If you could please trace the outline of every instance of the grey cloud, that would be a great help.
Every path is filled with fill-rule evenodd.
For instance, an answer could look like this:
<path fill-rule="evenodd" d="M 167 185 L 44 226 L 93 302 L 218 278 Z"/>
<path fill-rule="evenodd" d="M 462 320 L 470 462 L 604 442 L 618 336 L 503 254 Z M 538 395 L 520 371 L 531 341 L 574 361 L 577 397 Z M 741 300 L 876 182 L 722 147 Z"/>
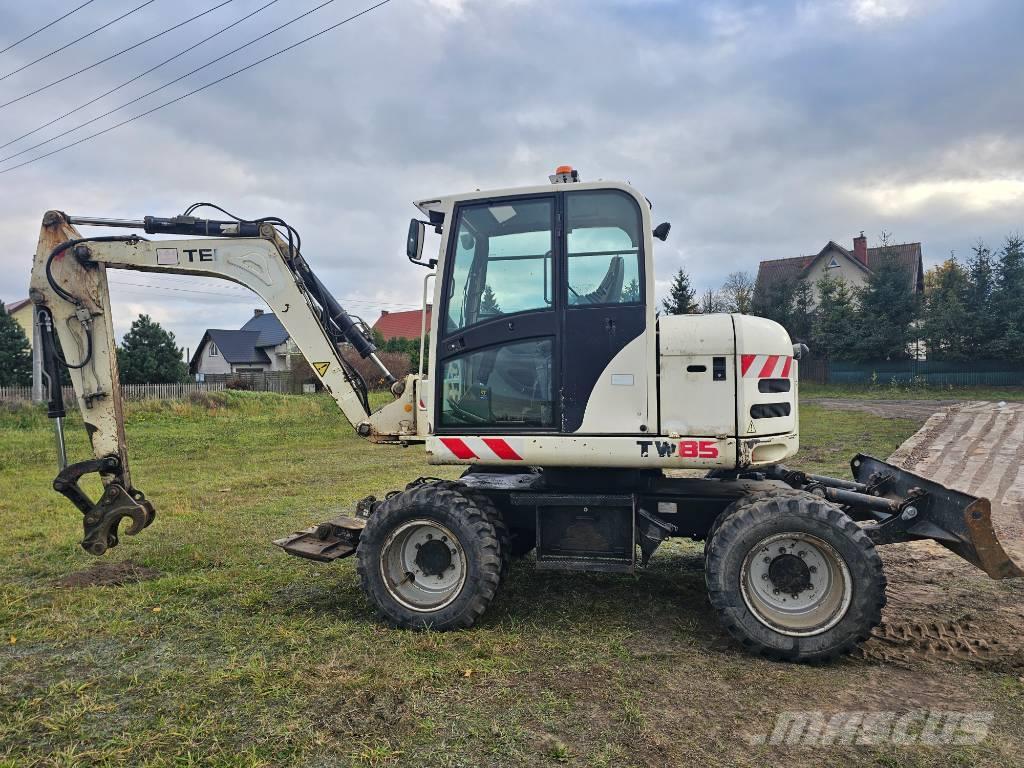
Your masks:
<path fill-rule="evenodd" d="M 1014 1 L 911 3 L 907 15 L 857 21 L 853 3 L 528 2 L 396 0 L 379 11 L 238 77 L 99 139 L 0 178 L 1 296 L 23 297 L 40 215 L 48 208 L 119 217 L 175 213 L 194 200 L 211 200 L 243 215 L 281 214 L 303 232 L 306 253 L 329 285 L 372 323 L 377 302 L 418 304 L 423 273 L 404 262 L 402 246 L 412 200 L 435 194 L 539 182 L 558 163 L 574 163 L 586 178 L 625 178 L 655 202 L 655 218 L 674 222 L 671 239 L 657 250 L 659 286 L 684 264 L 700 288 L 718 286 L 730 271 L 756 268 L 757 260 L 816 251 L 828 238 L 846 242 L 860 230 L 923 241 L 929 262 L 1019 227 L 1020 200 L 973 207 L 946 194 L 903 207 L 882 205 L 874 191 L 951 180 L 1024 179 L 1024 141 L 1018 138 L 1024 53 L 1015 40 L 1024 12 Z M 119 81 L 213 29 L 213 21 L 201 32 L 186 30 L 0 113 L 0 143 Z M 182 344 L 194 345 L 206 325 L 236 327 L 259 301 L 134 287 L 119 303 L 159 308 Z M 214 78 L 361 8 L 362 3 L 341 0 L 308 20 L 128 110 L 129 116 Z M 317 3 L 282 3 L 124 92 L 129 99 Z M 158 2 L 131 22 L 74 49 L 74 61 L 88 61 L 212 4 Z M 0 98 L 68 71 L 70 55 L 0 83 Z M 10 35 L 58 13 L 60 1 L 18 5 L 4 18 Z M 237 17 L 261 3 L 240 0 L 216 13 L 217 24 Z M 0 57 L 0 70 L 38 51 L 29 46 L 16 57 Z"/>

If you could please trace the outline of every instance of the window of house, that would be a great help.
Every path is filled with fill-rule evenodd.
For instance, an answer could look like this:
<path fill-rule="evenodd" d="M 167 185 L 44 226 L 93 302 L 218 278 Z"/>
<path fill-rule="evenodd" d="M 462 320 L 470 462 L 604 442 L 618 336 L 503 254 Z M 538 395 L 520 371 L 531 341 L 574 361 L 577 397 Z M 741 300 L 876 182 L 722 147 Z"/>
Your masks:
<path fill-rule="evenodd" d="M 829 269 L 839 268 L 840 266 L 838 262 L 835 257 L 832 257 L 827 267 Z"/>
<path fill-rule="evenodd" d="M 215 343 L 210 342 L 209 347 L 209 356 L 218 356 L 219 352 Z"/>

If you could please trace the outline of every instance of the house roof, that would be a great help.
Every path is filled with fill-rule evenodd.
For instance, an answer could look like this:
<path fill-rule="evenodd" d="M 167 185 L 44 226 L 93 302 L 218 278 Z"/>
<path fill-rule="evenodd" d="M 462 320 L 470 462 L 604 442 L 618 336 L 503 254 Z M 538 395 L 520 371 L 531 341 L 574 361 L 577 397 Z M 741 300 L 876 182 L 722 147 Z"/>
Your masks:
<path fill-rule="evenodd" d="M 12 314 L 30 303 L 30 299 L 24 299 L 5 304 L 6 313 Z"/>
<path fill-rule="evenodd" d="M 262 313 L 252 317 L 242 326 L 241 331 L 256 331 L 259 335 L 254 346 L 259 347 L 275 346 L 288 340 L 289 335 L 274 313 Z"/>
<path fill-rule="evenodd" d="M 386 341 L 393 338 L 412 339 L 418 339 L 421 334 L 422 315 L 421 310 L 413 310 L 398 312 L 391 312 L 385 310 L 374 324 L 373 329 L 379 332 Z M 430 328 L 432 309 L 431 305 L 427 305 L 427 328 Z"/>
<path fill-rule="evenodd" d="M 193 373 L 198 367 L 199 360 L 209 341 L 213 341 L 224 360 L 231 364 L 251 364 L 256 363 L 269 364 L 271 361 L 265 350 L 278 345 L 288 340 L 289 335 L 275 315 L 271 313 L 261 313 L 253 316 L 239 330 L 219 329 L 207 329 L 190 361 L 190 369 Z"/>
<path fill-rule="evenodd" d="M 921 243 L 917 242 L 866 248 L 866 265 L 849 250 L 830 240 L 817 254 L 764 261 L 760 262 L 758 271 L 757 282 L 761 286 L 789 280 L 796 281 L 802 278 L 813 264 L 830 253 L 843 256 L 858 268 L 869 274 L 873 272 L 887 255 L 896 259 L 898 263 L 906 269 L 910 275 L 912 290 L 923 291 L 923 267 Z"/>

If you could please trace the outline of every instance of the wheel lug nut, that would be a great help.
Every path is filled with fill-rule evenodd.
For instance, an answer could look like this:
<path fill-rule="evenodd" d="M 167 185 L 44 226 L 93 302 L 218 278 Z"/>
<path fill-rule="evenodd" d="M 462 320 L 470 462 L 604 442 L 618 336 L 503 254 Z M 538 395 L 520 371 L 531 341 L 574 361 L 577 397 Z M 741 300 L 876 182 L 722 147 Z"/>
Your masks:
<path fill-rule="evenodd" d="M 806 554 L 808 554 L 804 551 L 799 551 L 798 554 L 798 556 L 802 558 L 806 557 Z"/>
<path fill-rule="evenodd" d="M 779 593 L 779 589 L 774 589 L 773 592 L 773 594 L 778 595 Z"/>
<path fill-rule="evenodd" d="M 809 569 L 810 573 L 816 573 L 817 569 L 816 570 L 816 566 L 809 566 Z"/>
<path fill-rule="evenodd" d="M 785 554 L 786 550 L 785 546 L 780 546 L 779 549 L 779 553 L 781 554 Z"/>
<path fill-rule="evenodd" d="M 766 574 L 762 574 L 761 578 L 763 579 L 761 580 L 766 580 L 768 579 L 768 575 Z"/>
<path fill-rule="evenodd" d="M 763 560 L 763 562 L 767 564 L 771 562 L 770 558 L 768 557 L 764 557 Z"/>

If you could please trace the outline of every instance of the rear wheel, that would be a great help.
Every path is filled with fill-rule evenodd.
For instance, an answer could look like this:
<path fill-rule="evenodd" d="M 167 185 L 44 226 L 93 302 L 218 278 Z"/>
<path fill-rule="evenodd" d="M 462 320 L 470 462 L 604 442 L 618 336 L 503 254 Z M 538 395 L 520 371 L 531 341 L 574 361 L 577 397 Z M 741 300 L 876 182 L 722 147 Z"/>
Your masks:
<path fill-rule="evenodd" d="M 853 650 L 881 620 L 886 584 L 881 561 L 871 541 L 857 525 L 838 508 L 808 495 L 781 495 L 755 499 L 724 518 L 707 545 L 706 576 L 710 600 L 728 631 L 750 650 L 773 658 L 797 661 L 823 661 Z"/>
<path fill-rule="evenodd" d="M 394 626 L 443 630 L 470 627 L 486 609 L 500 584 L 502 569 L 500 545 L 494 525 L 474 500 L 452 489 L 433 485 L 422 485 L 390 497 L 371 515 L 361 535 L 357 552 L 357 567 L 362 589 L 384 619 Z"/>

